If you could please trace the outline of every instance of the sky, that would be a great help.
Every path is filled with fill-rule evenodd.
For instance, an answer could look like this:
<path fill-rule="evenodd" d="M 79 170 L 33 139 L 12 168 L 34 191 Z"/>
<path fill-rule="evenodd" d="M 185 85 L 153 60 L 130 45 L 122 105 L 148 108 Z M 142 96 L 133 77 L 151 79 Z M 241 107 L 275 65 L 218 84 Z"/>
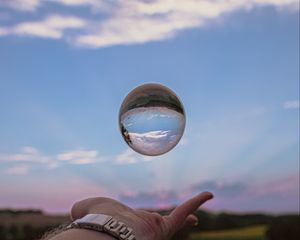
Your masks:
<path fill-rule="evenodd" d="M 216 198 L 204 206 L 211 211 L 265 212 L 280 213 L 299 212 L 299 1 L 293 0 L 134 0 L 0 0 L 0 208 L 40 208 L 48 212 L 67 212 L 75 201 L 93 196 L 103 196 L 115 198 L 133 207 L 166 207 L 180 203 L 200 191 L 212 191 Z M 184 106 L 186 115 L 186 126 L 183 138 L 176 147 L 166 154 L 155 157 L 146 157 L 131 150 L 122 138 L 118 124 L 119 109 L 125 96 L 135 87 L 148 82 L 160 83 L 173 90 L 180 98 Z"/>

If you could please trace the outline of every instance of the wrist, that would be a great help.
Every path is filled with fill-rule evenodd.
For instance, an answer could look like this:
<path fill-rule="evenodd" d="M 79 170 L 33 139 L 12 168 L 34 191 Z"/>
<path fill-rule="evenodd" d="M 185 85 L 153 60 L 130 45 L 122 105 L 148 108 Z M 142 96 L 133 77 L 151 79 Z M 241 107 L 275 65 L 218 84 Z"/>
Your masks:
<path fill-rule="evenodd" d="M 50 240 L 80 240 L 84 239 L 95 240 L 116 240 L 116 238 L 105 233 L 99 232 L 94 231 L 85 229 L 70 229 L 68 230 L 63 232 L 57 235 L 53 238 Z"/>
<path fill-rule="evenodd" d="M 76 220 L 70 224 L 67 228 L 68 229 L 84 229 L 105 233 L 111 236 L 115 237 L 115 239 L 122 240 L 136 240 L 136 237 L 134 233 L 132 228 L 131 228 L 125 223 L 121 220 L 121 221 L 117 219 L 112 216 L 103 214 L 88 214 L 83 217 Z"/>

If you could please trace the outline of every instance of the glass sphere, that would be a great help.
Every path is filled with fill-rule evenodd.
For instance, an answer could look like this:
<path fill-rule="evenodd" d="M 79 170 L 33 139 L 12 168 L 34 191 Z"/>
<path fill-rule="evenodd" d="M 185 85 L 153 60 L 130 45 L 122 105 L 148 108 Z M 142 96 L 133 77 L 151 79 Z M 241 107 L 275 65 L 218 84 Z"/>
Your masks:
<path fill-rule="evenodd" d="M 184 132 L 186 119 L 183 105 L 175 93 L 171 90 L 163 85 L 151 83 L 142 85 L 132 90 L 125 98 L 120 108 L 119 117 L 119 125 L 121 133 L 125 141 L 132 149 L 141 154 L 151 156 L 155 156 L 163 154 L 175 147 L 180 140 Z"/>

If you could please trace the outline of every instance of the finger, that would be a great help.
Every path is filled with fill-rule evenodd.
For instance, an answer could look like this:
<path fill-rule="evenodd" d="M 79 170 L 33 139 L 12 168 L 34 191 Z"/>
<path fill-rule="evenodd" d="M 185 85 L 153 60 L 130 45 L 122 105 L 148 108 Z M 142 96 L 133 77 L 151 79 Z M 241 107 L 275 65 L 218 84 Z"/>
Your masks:
<path fill-rule="evenodd" d="M 185 220 L 183 224 L 183 228 L 186 227 L 193 226 L 197 226 L 198 224 L 198 219 L 195 215 L 191 214 L 185 219 Z"/>
<path fill-rule="evenodd" d="M 212 194 L 208 192 L 203 192 L 192 198 L 187 201 L 173 210 L 173 211 L 169 216 L 170 225 L 175 229 L 177 229 L 181 227 L 185 221 L 188 216 L 194 212 L 203 204 L 208 200 L 213 198 Z"/>

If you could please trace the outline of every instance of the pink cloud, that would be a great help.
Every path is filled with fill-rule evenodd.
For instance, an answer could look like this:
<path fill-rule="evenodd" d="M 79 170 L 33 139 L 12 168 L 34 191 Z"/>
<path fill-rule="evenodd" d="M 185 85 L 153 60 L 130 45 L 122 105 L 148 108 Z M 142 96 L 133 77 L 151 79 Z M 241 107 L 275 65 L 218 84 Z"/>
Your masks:
<path fill-rule="evenodd" d="M 0 201 L 0 208 L 39 208 L 51 212 L 68 212 L 74 202 L 85 198 L 99 196 L 109 196 L 114 197 L 114 194 L 110 192 L 106 189 L 88 180 L 75 175 L 67 174 L 67 176 L 59 177 L 48 176 L 43 179 L 29 180 L 23 180 L 22 183 L 18 182 L 11 182 L 9 186 L 4 183 L 0 183 L 1 192 Z"/>

